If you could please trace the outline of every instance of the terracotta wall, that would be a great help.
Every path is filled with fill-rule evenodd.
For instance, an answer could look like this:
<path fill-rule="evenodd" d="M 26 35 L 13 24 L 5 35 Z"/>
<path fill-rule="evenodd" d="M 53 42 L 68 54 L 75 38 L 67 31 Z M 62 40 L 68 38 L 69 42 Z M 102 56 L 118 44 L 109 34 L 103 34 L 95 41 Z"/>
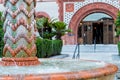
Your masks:
<path fill-rule="evenodd" d="M 3 0 L 0 0 L 0 4 L 4 3 L 3 2 Z"/>

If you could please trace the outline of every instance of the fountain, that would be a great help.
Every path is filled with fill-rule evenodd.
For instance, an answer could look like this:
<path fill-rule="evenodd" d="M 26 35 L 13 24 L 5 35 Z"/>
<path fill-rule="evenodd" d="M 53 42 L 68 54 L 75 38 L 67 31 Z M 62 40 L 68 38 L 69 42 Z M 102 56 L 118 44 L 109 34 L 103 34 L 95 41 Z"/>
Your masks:
<path fill-rule="evenodd" d="M 35 40 L 35 29 L 36 31 L 34 16 L 35 11 L 34 7 L 36 3 L 35 0 L 5 0 L 5 4 L 4 4 L 6 8 L 5 15 L 4 13 L 5 17 L 4 30 L 5 32 L 4 37 L 5 47 L 4 45 L 3 55 L 6 57 L 2 58 L 2 64 L 5 65 L 9 65 L 7 66 L 13 65 L 14 65 L 13 59 L 16 63 L 16 64 L 21 66 L 24 65 L 36 65 L 40 63 L 37 58 L 36 56 L 35 58 L 36 52 L 36 46 L 34 42 Z"/>
<path fill-rule="evenodd" d="M 36 46 L 34 42 L 35 40 L 35 36 L 34 34 L 36 29 L 35 24 L 34 15 L 33 15 L 35 10 L 34 9 L 36 2 L 36 0 L 5 0 L 5 4 L 4 4 L 6 8 L 5 16 L 4 31 L 5 31 L 4 40 L 5 44 L 3 52 L 4 57 L 2 59 L 0 63 L 0 80 L 114 80 L 114 76 L 118 69 L 115 65 L 102 62 L 98 61 L 80 60 L 72 60 L 50 59 L 40 59 L 40 62 L 36 56 L 35 58 L 36 52 Z"/>

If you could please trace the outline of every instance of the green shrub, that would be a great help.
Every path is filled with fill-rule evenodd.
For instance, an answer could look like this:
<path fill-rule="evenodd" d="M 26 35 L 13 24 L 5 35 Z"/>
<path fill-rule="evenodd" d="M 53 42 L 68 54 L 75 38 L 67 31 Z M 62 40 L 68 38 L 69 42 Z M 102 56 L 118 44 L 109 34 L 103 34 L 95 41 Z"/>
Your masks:
<path fill-rule="evenodd" d="M 115 26 L 116 33 L 116 36 L 119 37 L 120 37 L 120 11 L 118 11 L 117 17 L 115 21 L 116 28 Z M 120 39 L 118 38 L 119 39 L 118 43 L 118 47 L 119 57 L 120 55 Z"/>
<path fill-rule="evenodd" d="M 2 12 L 0 12 L 0 57 L 2 57 L 3 49 L 4 45 L 3 36 L 4 38 L 3 26 L 4 21 L 2 16 Z"/>
<path fill-rule="evenodd" d="M 68 25 L 64 22 L 60 21 L 57 21 L 53 23 L 54 34 L 55 33 L 56 34 L 55 38 L 59 40 L 61 40 L 61 37 L 67 33 L 65 32 L 72 32 L 71 29 L 67 29 L 66 26 Z"/>
<path fill-rule="evenodd" d="M 44 39 L 51 39 L 52 41 L 52 37 L 56 35 L 55 34 L 52 30 L 53 23 L 55 19 L 53 20 L 49 20 L 48 18 L 42 17 L 43 18 L 38 18 L 36 21 L 37 28 L 40 36 Z"/>
<path fill-rule="evenodd" d="M 52 40 L 53 48 L 52 46 L 53 50 L 53 54 L 55 55 L 59 55 L 61 51 L 62 47 L 62 41 L 60 40 L 54 40 L 53 42 Z"/>
<path fill-rule="evenodd" d="M 120 55 L 120 40 L 118 43 L 118 47 L 119 57 Z"/>
<path fill-rule="evenodd" d="M 120 11 L 118 11 L 117 17 L 115 21 L 115 24 L 117 28 L 120 28 Z"/>
<path fill-rule="evenodd" d="M 2 57 L 3 49 L 4 45 L 4 41 L 2 39 L 0 42 L 0 57 Z"/>
<path fill-rule="evenodd" d="M 55 55 L 59 55 L 61 51 L 62 47 L 62 41 L 60 40 L 55 40 L 43 39 L 37 38 L 36 40 L 37 52 L 37 56 L 38 58 L 42 58 L 49 57 Z"/>

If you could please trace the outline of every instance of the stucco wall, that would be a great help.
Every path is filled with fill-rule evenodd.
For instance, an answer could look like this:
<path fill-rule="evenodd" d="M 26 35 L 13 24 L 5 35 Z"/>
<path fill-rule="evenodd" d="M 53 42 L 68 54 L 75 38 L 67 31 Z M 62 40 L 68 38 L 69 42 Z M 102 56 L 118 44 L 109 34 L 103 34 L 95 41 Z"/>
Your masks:
<path fill-rule="evenodd" d="M 5 9 L 6 8 L 2 5 L 4 4 L 0 4 L 0 11 L 4 11 Z"/>
<path fill-rule="evenodd" d="M 39 2 L 38 1 L 36 8 L 36 12 L 43 11 L 41 12 L 46 12 L 50 17 L 51 18 L 58 18 L 58 14 L 59 16 L 58 11 L 58 4 L 55 2 L 41 2 L 43 3 Z"/>

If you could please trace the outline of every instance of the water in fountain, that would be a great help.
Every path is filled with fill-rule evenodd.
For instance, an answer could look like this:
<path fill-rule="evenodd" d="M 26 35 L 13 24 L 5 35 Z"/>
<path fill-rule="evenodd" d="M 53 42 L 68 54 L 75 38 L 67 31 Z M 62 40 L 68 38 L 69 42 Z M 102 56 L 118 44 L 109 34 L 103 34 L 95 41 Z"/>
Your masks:
<path fill-rule="evenodd" d="M 12 57 L 11 60 L 12 60 L 14 64 L 12 65 L 15 66 L 17 69 L 18 67 L 14 59 Z"/>
<path fill-rule="evenodd" d="M 41 63 L 40 65 L 34 66 L 16 66 L 18 67 L 14 66 L 0 66 L 1 71 L 0 72 L 1 74 L 0 75 L 15 75 L 22 74 L 20 75 L 33 74 L 45 74 L 56 73 L 71 72 L 75 72 L 83 70 L 90 70 L 96 68 L 104 67 L 106 64 L 102 62 L 95 62 L 97 63 L 88 61 L 80 60 L 66 60 L 50 59 L 40 59 Z"/>

